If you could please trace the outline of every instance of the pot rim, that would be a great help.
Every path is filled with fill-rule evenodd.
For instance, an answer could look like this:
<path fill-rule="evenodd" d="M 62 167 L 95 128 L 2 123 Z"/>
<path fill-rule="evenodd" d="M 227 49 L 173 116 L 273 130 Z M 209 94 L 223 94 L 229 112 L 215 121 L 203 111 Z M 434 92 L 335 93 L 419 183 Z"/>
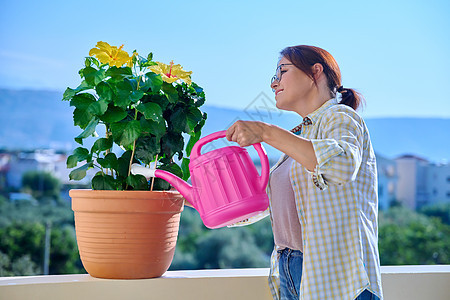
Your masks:
<path fill-rule="evenodd" d="M 166 196 L 172 198 L 184 198 L 179 192 L 175 190 L 163 191 L 145 191 L 139 190 L 137 191 L 133 190 L 129 191 L 119 190 L 103 190 L 81 189 L 70 189 L 69 192 L 70 197 L 81 197 L 98 198 L 96 197 L 104 198 L 104 196 L 115 199 L 116 198 L 143 198 L 147 199 L 150 198 Z"/>
<path fill-rule="evenodd" d="M 184 207 L 184 197 L 177 191 L 121 191 L 101 190 L 79 189 L 69 190 L 69 194 L 72 199 L 72 210 L 75 212 L 115 212 L 119 213 L 130 212 L 149 213 L 147 212 L 158 213 L 180 213 Z"/>

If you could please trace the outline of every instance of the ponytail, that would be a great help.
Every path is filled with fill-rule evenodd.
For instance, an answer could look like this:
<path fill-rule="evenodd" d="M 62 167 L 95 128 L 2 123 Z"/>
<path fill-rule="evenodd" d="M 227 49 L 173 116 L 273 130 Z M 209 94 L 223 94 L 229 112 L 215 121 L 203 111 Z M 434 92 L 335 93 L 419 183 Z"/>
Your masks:
<path fill-rule="evenodd" d="M 336 88 L 334 88 L 334 93 L 341 93 L 342 97 L 342 99 L 339 103 L 339 104 L 343 104 L 351 107 L 355 110 L 357 110 L 363 102 L 364 99 L 362 95 L 354 90 L 355 89 L 346 88 L 342 88 L 344 87 L 340 86 Z"/>

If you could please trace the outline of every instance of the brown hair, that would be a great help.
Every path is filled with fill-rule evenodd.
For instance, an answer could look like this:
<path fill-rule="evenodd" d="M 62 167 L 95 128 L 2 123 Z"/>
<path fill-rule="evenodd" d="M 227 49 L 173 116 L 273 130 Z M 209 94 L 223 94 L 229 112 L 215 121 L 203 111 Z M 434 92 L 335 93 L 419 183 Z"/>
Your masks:
<path fill-rule="evenodd" d="M 341 75 L 339 67 L 336 61 L 330 53 L 323 49 L 314 46 L 298 45 L 299 46 L 286 47 L 279 53 L 284 57 L 294 64 L 297 68 L 301 70 L 311 78 L 317 86 L 316 80 L 315 80 L 312 68 L 313 64 L 320 63 L 323 67 L 323 71 L 326 76 L 328 83 L 328 87 L 332 96 L 334 96 L 338 90 L 342 95 L 342 99 L 340 103 L 350 106 L 355 110 L 359 107 L 363 99 L 362 95 L 354 90 L 349 88 L 343 88 L 341 82 Z"/>

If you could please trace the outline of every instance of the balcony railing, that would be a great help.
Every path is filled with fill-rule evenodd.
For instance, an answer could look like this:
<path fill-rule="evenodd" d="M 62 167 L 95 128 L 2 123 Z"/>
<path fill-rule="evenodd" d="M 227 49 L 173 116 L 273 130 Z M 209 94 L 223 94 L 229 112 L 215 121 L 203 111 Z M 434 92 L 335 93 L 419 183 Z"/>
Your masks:
<path fill-rule="evenodd" d="M 168 299 L 195 300 L 204 299 L 225 300 L 236 299 L 257 300 L 272 299 L 267 283 L 268 269 L 222 269 L 216 270 L 168 271 L 161 278 L 138 280 L 110 280 L 94 278 L 88 275 L 62 275 L 46 276 L 6 277 L 0 278 L 0 300 L 49 300 L 53 299 L 76 300 L 91 300 L 156 299 L 161 300 Z M 381 268 L 385 300 L 429 300 L 446 300 L 450 299 L 450 265 L 436 265 L 434 266 L 385 266 Z"/>

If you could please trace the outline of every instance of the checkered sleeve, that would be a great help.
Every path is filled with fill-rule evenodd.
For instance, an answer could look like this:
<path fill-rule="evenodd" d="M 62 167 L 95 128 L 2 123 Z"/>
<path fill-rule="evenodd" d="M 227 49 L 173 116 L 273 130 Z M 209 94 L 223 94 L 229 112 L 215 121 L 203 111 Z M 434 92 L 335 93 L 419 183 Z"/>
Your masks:
<path fill-rule="evenodd" d="M 343 104 L 333 107 L 337 109 L 330 109 L 321 122 L 322 126 L 319 132 L 318 139 L 311 139 L 318 163 L 313 172 L 310 172 L 314 183 L 320 189 L 326 189 L 329 184 L 344 184 L 355 179 L 361 163 L 363 147 L 363 125 L 359 116 L 353 110 L 342 108 Z"/>

